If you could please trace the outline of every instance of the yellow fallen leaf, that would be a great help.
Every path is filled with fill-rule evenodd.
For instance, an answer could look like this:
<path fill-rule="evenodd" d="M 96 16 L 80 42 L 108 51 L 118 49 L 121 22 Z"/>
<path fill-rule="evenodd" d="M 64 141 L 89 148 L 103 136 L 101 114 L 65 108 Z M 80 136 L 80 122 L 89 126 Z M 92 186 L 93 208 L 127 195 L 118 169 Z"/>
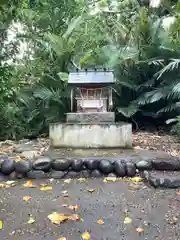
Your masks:
<path fill-rule="evenodd" d="M 141 233 L 145 232 L 144 231 L 144 229 L 139 227 L 137 229 L 136 227 L 136 232 Z"/>
<path fill-rule="evenodd" d="M 4 221 L 0 220 L 0 230 L 4 229 L 3 228 L 3 222 Z"/>
<path fill-rule="evenodd" d="M 81 234 L 81 238 L 84 240 L 91 240 L 91 236 L 89 232 L 85 232 Z"/>
<path fill-rule="evenodd" d="M 124 224 L 130 224 L 132 221 L 133 220 L 129 217 L 125 217 L 124 222 Z"/>
<path fill-rule="evenodd" d="M 35 187 L 32 182 L 32 180 L 28 180 L 23 186 L 25 187 L 34 188 Z"/>
<path fill-rule="evenodd" d="M 11 187 L 3 183 L 0 183 L 0 188 L 6 188 Z"/>
<path fill-rule="evenodd" d="M 142 182 L 143 180 L 143 178 L 139 177 L 135 177 L 131 178 L 131 181 L 134 182 L 139 183 L 137 182 Z"/>
<path fill-rule="evenodd" d="M 108 177 L 104 178 L 103 182 L 116 182 L 117 178 L 115 177 Z"/>
<path fill-rule="evenodd" d="M 84 219 L 82 218 L 80 218 L 80 222 L 84 222 Z"/>
<path fill-rule="evenodd" d="M 91 193 L 95 191 L 97 189 L 88 189 L 87 191 Z"/>
<path fill-rule="evenodd" d="M 96 222 L 100 225 L 104 224 L 104 221 L 101 219 L 100 219 Z"/>
<path fill-rule="evenodd" d="M 77 179 L 79 182 L 85 182 L 86 180 L 86 178 L 81 178 Z"/>
<path fill-rule="evenodd" d="M 73 221 L 77 221 L 81 219 L 80 217 L 81 216 L 77 214 L 73 214 L 69 216 L 68 219 Z"/>
<path fill-rule="evenodd" d="M 67 240 L 66 237 L 61 237 L 56 240 Z"/>
<path fill-rule="evenodd" d="M 69 183 L 73 180 L 71 179 L 66 179 L 65 178 L 64 183 Z"/>
<path fill-rule="evenodd" d="M 69 216 L 67 214 L 54 212 L 52 214 L 48 215 L 48 219 L 50 219 L 50 221 L 54 224 L 60 225 L 58 224 L 62 223 L 63 223 L 63 222 L 68 220 L 69 218 Z"/>
<path fill-rule="evenodd" d="M 28 221 L 28 224 L 32 224 L 35 223 L 35 220 L 31 214 Z"/>
<path fill-rule="evenodd" d="M 24 201 L 28 201 L 32 198 L 29 196 L 24 196 L 23 199 Z"/>
<path fill-rule="evenodd" d="M 47 191 L 52 190 L 52 187 L 50 186 L 44 186 L 46 187 L 41 187 L 40 190 L 43 191 Z"/>

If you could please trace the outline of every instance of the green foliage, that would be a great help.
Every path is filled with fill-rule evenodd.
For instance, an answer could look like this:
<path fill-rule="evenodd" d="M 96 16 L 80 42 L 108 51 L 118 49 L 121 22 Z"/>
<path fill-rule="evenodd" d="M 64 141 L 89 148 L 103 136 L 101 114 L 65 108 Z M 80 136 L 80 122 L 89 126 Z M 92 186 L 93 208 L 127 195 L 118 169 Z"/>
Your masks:
<path fill-rule="evenodd" d="M 125 0 L 117 1 L 116 7 L 109 1 L 99 1 L 100 11 L 92 16 L 89 11 L 90 7 L 85 0 L 68 0 L 64 1 L 54 0 L 22 1 L 15 2 L 9 9 L 9 2 L 0 5 L 0 11 L 3 13 L 0 18 L 0 23 L 4 26 L 0 41 L 1 46 L 0 55 L 0 115 L 1 119 L 0 126 L 0 135 L 4 138 L 12 138 L 28 136 L 34 136 L 47 132 L 49 123 L 64 120 L 66 112 L 70 110 L 69 88 L 67 84 L 68 72 L 75 68 L 93 67 L 98 65 L 113 69 L 117 80 L 114 89 L 114 102 L 118 117 L 132 118 L 136 120 L 148 115 L 156 119 L 163 116 L 164 120 L 178 116 L 180 112 L 180 85 L 179 81 L 180 53 L 180 32 L 179 3 L 174 2 L 170 4 L 163 0 L 159 9 L 152 9 L 143 1 Z M 7 43 L 7 29 L 13 21 L 18 21 L 23 24 L 25 32 L 17 37 L 15 43 Z M 16 60 L 15 55 L 19 50 L 19 45 L 22 40 L 29 44 L 29 54 L 21 61 L 21 65 L 4 65 L 5 61 L 11 59 Z M 165 17 L 175 17 L 174 23 L 167 29 L 163 26 Z"/>

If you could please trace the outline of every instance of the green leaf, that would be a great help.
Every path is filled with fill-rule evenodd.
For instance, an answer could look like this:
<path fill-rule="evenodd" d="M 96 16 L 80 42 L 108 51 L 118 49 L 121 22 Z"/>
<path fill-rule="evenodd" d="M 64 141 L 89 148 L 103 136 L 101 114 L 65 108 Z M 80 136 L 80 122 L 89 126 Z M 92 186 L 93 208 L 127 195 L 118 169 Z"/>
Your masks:
<path fill-rule="evenodd" d="M 67 82 L 68 80 L 68 75 L 69 77 L 68 73 L 62 72 L 61 72 L 57 73 L 57 74 L 62 81 Z"/>

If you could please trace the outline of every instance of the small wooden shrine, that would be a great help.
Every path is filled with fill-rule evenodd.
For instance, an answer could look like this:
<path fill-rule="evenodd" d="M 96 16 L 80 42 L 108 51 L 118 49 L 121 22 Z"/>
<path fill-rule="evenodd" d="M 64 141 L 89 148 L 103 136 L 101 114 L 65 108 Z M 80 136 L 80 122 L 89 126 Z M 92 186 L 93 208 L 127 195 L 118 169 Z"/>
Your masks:
<path fill-rule="evenodd" d="M 100 70 L 95 69 L 93 70 L 87 70 L 87 69 L 83 71 L 81 70 L 76 70 L 76 72 L 72 72 L 69 74 L 69 78 L 68 83 L 72 86 L 71 91 L 71 112 L 85 113 L 106 112 L 111 111 L 112 107 L 113 107 L 112 96 L 112 90 L 111 85 L 115 83 L 113 72 L 106 69 Z M 74 99 L 76 102 L 76 108 L 75 110 L 74 103 Z"/>

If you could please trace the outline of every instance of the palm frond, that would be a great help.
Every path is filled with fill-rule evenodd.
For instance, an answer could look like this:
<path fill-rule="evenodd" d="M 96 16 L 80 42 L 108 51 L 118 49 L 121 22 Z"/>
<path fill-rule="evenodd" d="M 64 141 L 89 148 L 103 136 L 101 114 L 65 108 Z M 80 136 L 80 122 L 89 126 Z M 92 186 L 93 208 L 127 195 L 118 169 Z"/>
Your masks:
<path fill-rule="evenodd" d="M 180 110 L 180 102 L 176 102 L 176 103 L 169 104 L 165 107 L 160 109 L 157 113 L 157 114 L 171 112 L 175 110 Z"/>
<path fill-rule="evenodd" d="M 129 118 L 131 117 L 139 111 L 139 106 L 136 104 L 132 103 L 127 107 L 118 107 L 118 109 L 117 109 L 119 113 L 120 113 L 124 116 L 128 118 Z"/>

